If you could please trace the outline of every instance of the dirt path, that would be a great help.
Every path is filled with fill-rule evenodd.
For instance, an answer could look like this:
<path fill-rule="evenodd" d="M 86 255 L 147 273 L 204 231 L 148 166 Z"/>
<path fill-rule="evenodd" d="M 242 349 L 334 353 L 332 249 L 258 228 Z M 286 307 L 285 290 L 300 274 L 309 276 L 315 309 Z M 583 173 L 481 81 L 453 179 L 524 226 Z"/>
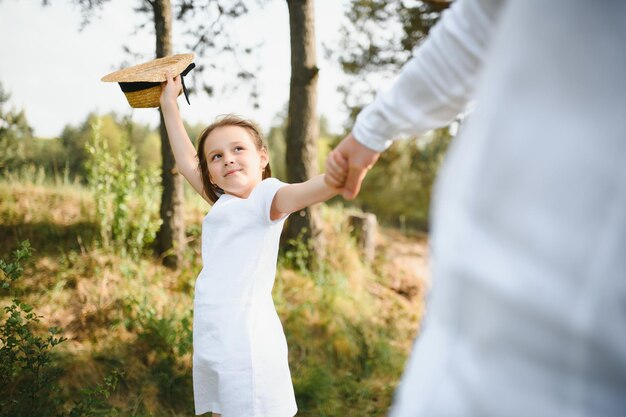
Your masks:
<path fill-rule="evenodd" d="M 427 235 L 412 237 L 403 234 L 397 230 L 389 229 L 381 229 L 378 235 L 376 251 L 379 271 L 386 281 L 386 285 L 395 292 L 405 297 L 411 301 L 421 302 L 431 282 L 431 277 L 429 265 L 429 255 Z"/>

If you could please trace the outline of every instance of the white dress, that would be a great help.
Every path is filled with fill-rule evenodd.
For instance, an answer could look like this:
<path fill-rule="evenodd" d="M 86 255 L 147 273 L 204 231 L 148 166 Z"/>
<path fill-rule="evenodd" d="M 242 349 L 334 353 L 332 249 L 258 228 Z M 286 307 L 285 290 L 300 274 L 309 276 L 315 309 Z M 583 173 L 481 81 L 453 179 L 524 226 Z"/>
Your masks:
<path fill-rule="evenodd" d="M 285 219 L 270 221 L 270 208 L 275 193 L 285 184 L 272 177 L 258 184 L 246 200 L 226 194 L 219 198 L 203 221 L 202 234 L 202 250 L 203 268 L 198 277 L 195 286 L 193 341 L 193 382 L 196 415 L 212 412 L 221 413 L 223 417 L 292 417 L 297 410 L 288 362 L 287 345 L 283 329 L 273 303 L 271 293 L 275 277 L 279 239 Z"/>
<path fill-rule="evenodd" d="M 477 107 L 453 143 L 440 174 L 434 197 L 432 235 L 433 288 L 426 319 L 394 402 L 391 417 L 444 416 L 626 416 L 626 128 L 626 2 L 606 0 L 456 0 L 391 88 L 360 114 L 353 132 L 358 141 L 381 151 L 399 133 L 418 133 L 446 123 L 475 96 Z"/>

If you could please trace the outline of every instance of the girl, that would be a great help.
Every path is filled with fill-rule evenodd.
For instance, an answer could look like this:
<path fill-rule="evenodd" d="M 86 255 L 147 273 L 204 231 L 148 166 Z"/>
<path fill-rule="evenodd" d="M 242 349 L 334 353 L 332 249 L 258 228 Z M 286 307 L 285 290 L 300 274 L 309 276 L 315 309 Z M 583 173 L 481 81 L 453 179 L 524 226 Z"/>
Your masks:
<path fill-rule="evenodd" d="M 198 193 L 213 207 L 203 221 L 202 234 L 202 254 L 203 266 L 195 285 L 193 338 L 193 382 L 196 415 L 212 411 L 214 416 L 235 417 L 292 417 L 297 410 L 288 364 L 286 339 L 271 297 L 275 273 L 279 239 L 285 218 L 291 213 L 334 196 L 338 191 L 325 184 L 323 174 L 303 183 L 288 185 L 270 177 L 269 155 L 258 130 L 252 123 L 234 116 L 227 116 L 207 127 L 200 136 L 197 154 L 184 128 L 176 101 L 182 86 L 180 78 L 168 75 L 160 98 L 161 108 L 178 170 Z"/>

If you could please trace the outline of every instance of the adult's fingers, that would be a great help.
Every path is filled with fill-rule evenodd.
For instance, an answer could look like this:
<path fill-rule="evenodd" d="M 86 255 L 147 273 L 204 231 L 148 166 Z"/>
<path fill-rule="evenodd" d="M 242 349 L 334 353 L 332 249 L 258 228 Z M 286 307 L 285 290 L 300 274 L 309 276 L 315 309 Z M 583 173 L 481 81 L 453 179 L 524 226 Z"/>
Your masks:
<path fill-rule="evenodd" d="M 325 174 L 325 179 L 327 183 L 335 188 L 342 188 L 344 184 L 345 180 L 345 175 L 342 175 L 342 173 L 338 173 L 335 171 L 328 169 Z"/>
<path fill-rule="evenodd" d="M 326 160 L 326 168 L 338 172 L 343 170 L 347 171 L 347 161 L 345 161 L 343 157 L 339 154 L 337 150 L 331 151 Z"/>
<path fill-rule="evenodd" d="M 337 167 L 333 161 L 327 161 L 326 167 L 325 178 L 330 181 L 333 185 L 339 187 L 343 185 L 341 170 Z"/>
<path fill-rule="evenodd" d="M 335 163 L 339 168 L 347 173 L 348 169 L 348 162 L 347 158 L 343 155 L 337 149 L 336 151 L 332 152 L 330 156 Z"/>
<path fill-rule="evenodd" d="M 330 153 L 326 161 L 326 174 L 328 178 L 332 183 L 336 187 L 343 187 L 347 174 L 347 162 L 342 155 L 341 155 L 335 150 Z"/>
<path fill-rule="evenodd" d="M 343 195 L 345 199 L 350 200 L 354 199 L 358 195 L 363 180 L 366 174 L 367 170 L 366 168 L 356 167 L 351 167 L 348 174 L 345 184 L 343 188 Z"/>
<path fill-rule="evenodd" d="M 325 173 L 324 176 L 324 182 L 330 187 L 336 189 L 341 189 L 343 184 L 340 182 L 339 182 L 328 175 L 328 173 Z"/>

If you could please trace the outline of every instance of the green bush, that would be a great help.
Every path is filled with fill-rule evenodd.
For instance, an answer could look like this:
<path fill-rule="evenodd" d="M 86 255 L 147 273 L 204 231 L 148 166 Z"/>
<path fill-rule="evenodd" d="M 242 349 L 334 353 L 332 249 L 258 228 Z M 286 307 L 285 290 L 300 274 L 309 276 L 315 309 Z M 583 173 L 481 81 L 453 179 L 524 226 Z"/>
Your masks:
<path fill-rule="evenodd" d="M 113 371 L 111 375 L 107 376 L 102 384 L 98 384 L 95 388 L 90 387 L 81 389 L 79 398 L 69 412 L 69 417 L 91 417 L 97 415 L 115 417 L 128 415 L 127 413 L 123 413 L 108 404 L 107 400 L 117 389 L 119 381 L 123 374 L 118 371 Z"/>
<path fill-rule="evenodd" d="M 423 231 L 428 231 L 429 212 L 431 201 L 431 191 L 440 166 L 452 137 L 447 128 L 433 131 L 428 135 L 412 141 L 396 141 L 388 150 L 381 154 L 380 158 L 365 178 L 361 191 L 354 203 L 366 211 L 375 213 L 381 223 L 397 227 Z"/>
<path fill-rule="evenodd" d="M 346 274 L 330 267 L 329 263 L 324 262 L 314 271 L 307 271 L 304 260 L 308 252 L 304 245 L 293 244 L 279 259 L 279 275 L 274 293 L 277 307 L 281 315 L 289 346 L 291 370 L 300 416 L 333 416 L 356 417 L 371 415 L 378 415 L 389 407 L 393 391 L 407 353 L 388 342 L 398 337 L 396 327 L 387 321 L 388 312 L 380 310 L 381 305 L 372 295 L 355 285 Z M 297 272 L 297 276 L 289 274 L 289 282 L 284 283 L 282 275 L 289 269 Z M 299 294 L 306 287 L 306 296 Z"/>
<path fill-rule="evenodd" d="M 30 257 L 32 250 L 28 241 L 24 241 L 13 254 L 13 260 L 8 262 L 0 259 L 0 269 L 2 273 L 0 284 L 3 292 L 7 291 L 12 298 L 11 304 L 3 308 L 0 317 L 0 416 L 14 417 L 25 416 L 51 416 L 51 410 L 58 409 L 60 402 L 58 398 L 58 387 L 55 383 L 60 371 L 51 365 L 51 350 L 66 339 L 58 335 L 59 329 L 52 326 L 48 331 L 48 335 L 40 336 L 34 333 L 35 328 L 41 317 L 36 315 L 31 306 L 21 301 L 17 296 L 16 281 L 22 276 L 23 270 L 22 263 Z"/>
<path fill-rule="evenodd" d="M 117 388 L 118 382 L 123 373 L 114 370 L 111 375 L 107 376 L 102 384 L 81 389 L 71 408 L 65 406 L 66 400 L 61 393 L 59 382 L 62 372 L 54 363 L 52 350 L 67 339 L 61 335 L 62 329 L 50 327 L 44 336 L 37 335 L 37 328 L 41 318 L 34 311 L 33 307 L 18 299 L 19 289 L 15 284 L 23 275 L 23 263 L 31 257 L 32 249 L 28 241 L 24 241 L 19 248 L 14 251 L 11 262 L 0 259 L 0 290 L 12 297 L 11 304 L 3 308 L 0 314 L 0 417 L 85 417 L 97 415 L 106 416 L 121 416 L 118 410 L 107 403 L 107 399 Z"/>
<path fill-rule="evenodd" d="M 172 409 L 188 409 L 193 403 L 193 395 L 190 362 L 185 360 L 192 353 L 192 313 L 191 309 L 186 310 L 181 317 L 172 311 L 168 314 L 158 311 L 146 301 L 141 302 L 131 300 L 126 302 L 126 328 L 137 335 L 136 355 L 143 357 L 149 369 L 150 379 L 158 388 L 159 400 Z"/>
<path fill-rule="evenodd" d="M 87 161 L 88 182 L 94 193 L 96 211 L 100 232 L 100 243 L 104 249 L 109 249 L 123 256 L 128 255 L 137 259 L 154 239 L 161 222 L 158 216 L 158 206 L 160 193 L 159 180 L 156 170 L 142 170 L 138 169 L 136 152 L 127 143 L 124 149 L 114 154 L 109 149 L 108 142 L 102 139 L 100 132 L 102 124 L 100 119 L 95 119 L 92 128 L 93 134 L 92 139 L 86 146 L 89 157 Z"/>

